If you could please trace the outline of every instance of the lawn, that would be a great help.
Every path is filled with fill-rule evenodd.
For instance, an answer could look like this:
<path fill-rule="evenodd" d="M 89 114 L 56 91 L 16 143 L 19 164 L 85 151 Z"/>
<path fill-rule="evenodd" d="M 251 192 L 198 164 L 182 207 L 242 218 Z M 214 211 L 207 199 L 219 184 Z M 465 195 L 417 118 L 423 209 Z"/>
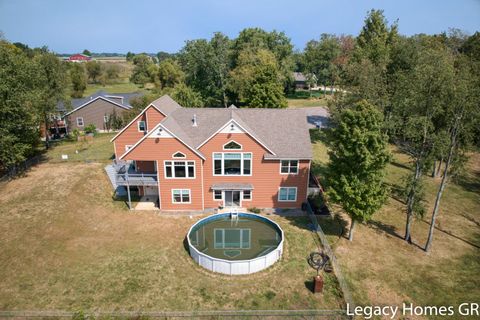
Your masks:
<path fill-rule="evenodd" d="M 102 90 L 112 94 L 115 93 L 124 93 L 139 92 L 144 90 L 139 86 L 127 80 L 123 80 L 125 81 L 121 81 L 103 86 L 100 84 L 88 84 L 86 89 L 84 93 L 84 98 L 100 90 Z"/>
<path fill-rule="evenodd" d="M 113 145 L 110 141 L 115 134 L 116 133 L 98 133 L 93 139 L 93 141 L 74 141 L 70 139 L 63 140 L 52 144 L 52 148 L 45 154 L 49 162 L 61 162 L 90 161 L 107 162 L 113 159 L 114 152 Z M 63 160 L 61 155 L 67 155 L 69 160 Z"/>
<path fill-rule="evenodd" d="M 270 268 L 255 275 L 231 277 L 211 273 L 194 264 L 183 244 L 189 227 L 201 216 L 163 216 L 157 213 L 128 211 L 124 202 L 112 201 L 112 189 L 103 168 L 104 163 L 71 161 L 63 162 L 49 161 L 33 168 L 25 176 L 0 185 L 0 244 L 0 309 L 7 310 L 145 310 L 196 310 L 271 309 L 339 309 L 343 303 L 334 275 L 327 275 L 324 295 L 314 295 L 310 289 L 310 281 L 315 271 L 308 266 L 306 259 L 309 253 L 318 249 L 318 239 L 309 227 L 309 220 L 305 217 L 292 218 L 269 216 L 284 229 L 286 237 L 284 255 L 280 261 Z M 111 147 L 103 149 L 109 135 L 96 136 L 98 146 L 93 145 L 87 151 L 95 158 L 105 158 L 112 152 Z M 71 154 L 74 144 L 65 142 L 49 152 L 48 157 L 55 159 L 64 152 Z"/>
<path fill-rule="evenodd" d="M 463 302 L 477 301 L 480 296 L 480 202 L 480 154 L 474 153 L 471 158 L 465 175 L 458 184 L 450 183 L 445 191 L 434 237 L 433 248 L 428 255 L 422 250 L 426 241 L 434 199 L 440 180 L 426 177 L 426 189 L 428 201 L 428 213 L 426 217 L 415 221 L 413 227 L 414 244 L 410 245 L 403 241 L 405 218 L 405 204 L 391 196 L 386 205 L 373 218 L 368 224 L 359 225 L 356 230 L 354 241 L 350 243 L 342 234 L 342 229 L 349 221 L 336 207 L 336 219 L 328 221 L 320 221 L 336 251 L 337 257 L 350 284 L 355 299 L 358 304 L 390 305 L 405 302 L 417 305 L 457 305 Z M 398 188 L 402 177 L 412 169 L 407 157 L 392 146 L 393 160 L 388 167 L 387 182 L 394 188 Z M 313 167 L 318 175 L 322 177 L 328 158 L 322 135 L 313 135 L 315 162 Z"/>

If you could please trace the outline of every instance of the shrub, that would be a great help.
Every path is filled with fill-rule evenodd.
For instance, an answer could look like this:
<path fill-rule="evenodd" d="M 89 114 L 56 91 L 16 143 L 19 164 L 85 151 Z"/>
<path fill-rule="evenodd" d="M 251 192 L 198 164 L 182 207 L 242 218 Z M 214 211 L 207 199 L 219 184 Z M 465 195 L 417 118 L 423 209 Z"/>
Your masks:
<path fill-rule="evenodd" d="M 96 133 L 96 126 L 94 124 L 90 124 L 88 125 L 84 128 L 84 132 L 88 134 L 89 133 Z"/>
<path fill-rule="evenodd" d="M 252 208 L 248 208 L 248 211 L 258 214 L 261 212 L 261 209 L 254 207 L 250 207 Z"/>

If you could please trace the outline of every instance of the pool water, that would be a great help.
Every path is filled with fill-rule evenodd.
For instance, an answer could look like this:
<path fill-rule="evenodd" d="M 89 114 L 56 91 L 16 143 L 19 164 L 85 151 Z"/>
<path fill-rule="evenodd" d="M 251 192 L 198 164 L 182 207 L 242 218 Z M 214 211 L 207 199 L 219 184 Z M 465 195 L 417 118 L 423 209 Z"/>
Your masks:
<path fill-rule="evenodd" d="M 218 214 L 210 217 L 201 221 L 194 226 L 189 234 L 190 243 L 200 252 L 212 257 L 227 260 L 248 260 L 265 255 L 276 249 L 282 239 L 281 232 L 276 225 L 261 217 L 257 217 L 250 214 L 239 214 L 238 218 L 232 218 L 228 215 L 222 214 Z"/>

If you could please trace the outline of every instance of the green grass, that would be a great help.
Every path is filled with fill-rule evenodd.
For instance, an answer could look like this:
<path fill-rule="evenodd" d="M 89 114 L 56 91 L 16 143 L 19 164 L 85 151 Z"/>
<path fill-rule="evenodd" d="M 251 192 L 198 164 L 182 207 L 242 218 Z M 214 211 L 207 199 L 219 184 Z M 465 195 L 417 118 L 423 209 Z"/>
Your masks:
<path fill-rule="evenodd" d="M 407 244 L 403 239 L 405 219 L 405 204 L 394 198 L 390 198 L 385 206 L 377 213 L 369 223 L 357 226 L 354 241 L 350 243 L 342 234 L 350 220 L 335 206 L 335 219 L 319 221 L 336 251 L 338 259 L 351 286 L 356 302 L 362 304 L 387 305 L 395 304 L 399 305 L 403 302 L 412 302 L 417 305 L 456 305 L 468 301 L 476 301 L 480 295 L 480 279 L 477 275 L 480 271 L 480 154 L 476 153 L 471 156 L 466 176 L 462 178 L 463 184 L 450 183 L 445 191 L 434 235 L 432 251 L 427 255 L 423 250 L 428 232 L 430 217 L 439 183 L 439 179 L 425 178 L 428 203 L 427 216 L 423 219 L 417 219 L 413 226 L 414 245 Z M 402 177 L 411 170 L 408 157 L 392 147 L 394 159 L 387 169 L 387 183 L 394 188 L 398 188 Z M 314 167 L 321 178 L 328 160 L 322 134 L 312 135 L 314 151 Z"/>
<path fill-rule="evenodd" d="M 114 154 L 113 145 L 109 140 L 117 133 L 99 133 L 93 137 L 93 141 L 81 141 L 81 142 L 73 140 L 73 138 L 61 141 L 52 145 L 52 148 L 48 150 L 45 155 L 50 162 L 64 162 L 87 161 L 107 162 L 111 160 Z M 63 160 L 61 155 L 68 155 L 68 160 Z"/>
<path fill-rule="evenodd" d="M 92 159 L 107 161 L 113 150 L 108 141 L 112 134 L 101 134 L 78 157 L 73 153 L 80 146 L 75 142 L 63 142 L 46 153 L 50 161 L 32 168 L 25 176 L 0 185 L 0 240 L 1 245 L 0 257 L 0 310 L 141 310 L 145 311 L 166 310 L 321 309 L 338 309 L 344 304 L 334 274 L 326 274 L 324 294 L 316 295 L 311 292 L 311 281 L 316 272 L 307 263 L 308 254 L 319 249 L 318 236 L 310 230 L 308 217 L 288 217 L 268 216 L 281 225 L 285 233 L 284 253 L 281 260 L 268 269 L 254 275 L 230 277 L 211 273 L 200 267 L 191 259 L 185 246 L 185 237 L 189 227 L 202 217 L 178 216 L 174 217 L 150 212 L 130 212 L 123 201 L 113 201 L 113 191 L 103 168 L 105 163 L 82 161 Z M 57 160 L 63 152 L 73 157 L 68 161 Z"/>
<path fill-rule="evenodd" d="M 84 97 L 86 97 L 100 90 L 107 91 L 105 92 L 112 93 L 128 93 L 133 92 L 144 91 L 144 89 L 135 84 L 128 81 L 123 81 L 118 83 L 108 84 L 104 86 L 100 84 L 88 84 L 87 88 L 84 93 Z"/>

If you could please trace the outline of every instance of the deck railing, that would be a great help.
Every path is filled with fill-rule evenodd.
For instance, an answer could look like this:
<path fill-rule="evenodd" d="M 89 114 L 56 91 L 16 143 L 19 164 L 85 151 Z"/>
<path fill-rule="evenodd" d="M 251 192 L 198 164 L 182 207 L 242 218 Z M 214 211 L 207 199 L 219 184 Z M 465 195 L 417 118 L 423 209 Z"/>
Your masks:
<path fill-rule="evenodd" d="M 130 173 L 116 173 L 116 181 L 117 185 L 126 186 L 155 186 L 158 184 L 157 177 L 156 173 L 149 174 L 151 173 Z"/>

